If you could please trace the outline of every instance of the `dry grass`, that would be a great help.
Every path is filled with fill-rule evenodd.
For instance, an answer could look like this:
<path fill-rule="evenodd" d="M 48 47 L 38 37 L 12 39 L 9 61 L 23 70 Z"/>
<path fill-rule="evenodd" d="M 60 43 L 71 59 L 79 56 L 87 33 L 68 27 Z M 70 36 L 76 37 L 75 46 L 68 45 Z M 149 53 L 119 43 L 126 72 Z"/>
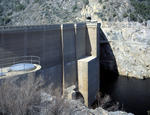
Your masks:
<path fill-rule="evenodd" d="M 28 114 L 29 111 L 32 110 L 33 106 L 34 106 L 40 103 L 40 91 L 38 89 L 40 85 L 40 81 L 34 81 L 34 77 L 29 77 L 28 80 L 21 81 L 21 82 L 18 87 L 18 85 L 17 83 L 10 81 L 7 79 L 2 82 L 1 81 L 0 90 L 0 107 L 2 111 L 3 115 L 5 113 L 13 115 L 24 115 Z"/>
<path fill-rule="evenodd" d="M 57 89 L 58 90 L 53 90 L 51 86 L 50 84 L 50 86 L 46 88 L 42 88 L 42 87 L 44 83 L 43 79 L 39 78 L 37 79 L 36 80 L 34 76 L 31 76 L 24 80 L 19 81 L 19 83 L 10 81 L 9 79 L 1 81 L 0 82 L 0 114 L 5 115 L 37 115 L 43 112 L 42 114 L 45 115 L 60 115 L 65 112 L 69 114 L 70 112 L 68 103 L 62 98 L 61 97 L 61 91 Z M 52 97 L 53 97 L 53 99 L 49 101 L 45 101 L 43 102 L 41 97 L 41 93 L 43 92 L 47 92 L 45 93 L 49 96 L 48 100 Z"/>
<path fill-rule="evenodd" d="M 53 96 L 53 100 L 49 102 L 44 103 L 44 107 L 43 110 L 44 110 L 43 114 L 46 115 L 71 115 L 71 111 L 73 110 L 71 110 L 69 102 L 62 97 L 61 95 L 61 91 L 60 89 L 50 90 L 48 89 L 51 89 L 52 85 L 48 87 L 50 87 L 51 88 L 46 88 L 46 90 L 44 90 L 47 94 L 51 94 Z"/>
<path fill-rule="evenodd" d="M 122 110 L 122 108 L 120 104 L 118 103 L 120 102 L 117 102 L 113 101 L 109 95 L 104 95 L 100 92 L 98 93 L 96 99 L 97 97 L 97 99 L 96 103 L 97 101 L 96 105 L 97 107 L 101 107 L 106 110 L 109 111 L 113 111 Z"/>

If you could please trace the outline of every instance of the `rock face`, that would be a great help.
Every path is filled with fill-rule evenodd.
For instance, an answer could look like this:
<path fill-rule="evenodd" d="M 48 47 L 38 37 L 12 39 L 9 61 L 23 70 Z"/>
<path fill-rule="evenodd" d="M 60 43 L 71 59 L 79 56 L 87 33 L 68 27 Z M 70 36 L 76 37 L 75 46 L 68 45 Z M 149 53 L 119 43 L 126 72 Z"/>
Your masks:
<path fill-rule="evenodd" d="M 75 0 L 77 1 L 71 0 L 56 0 L 58 1 L 50 0 L 19 0 L 21 1 L 16 0 L 12 1 L 12 2 L 8 0 L 4 0 L 0 1 L 0 25 L 29 25 L 50 24 L 66 23 L 73 22 L 79 22 L 85 21 L 87 16 L 91 16 L 92 20 L 105 21 L 120 21 L 127 20 L 127 17 L 124 17 L 124 14 L 129 10 L 133 10 L 133 8 L 130 4 L 130 0 L 123 0 L 125 1 L 119 0 Z M 7 7 L 4 6 L 8 5 L 7 6 Z"/>
<path fill-rule="evenodd" d="M 100 107 L 95 109 L 90 109 L 88 108 L 76 101 L 72 100 L 71 102 L 70 100 L 71 108 L 74 110 L 74 114 L 72 115 L 135 115 L 131 113 L 122 112 L 122 111 L 109 112 L 105 110 Z"/>
<path fill-rule="evenodd" d="M 78 0 L 77 1 L 71 0 L 63 1 L 65 0 L 59 0 L 55 1 L 51 0 L 23 0 L 25 1 L 21 0 L 22 1 L 15 0 L 11 2 L 7 0 L 3 0 L 1 1 L 0 2 L 0 25 L 31 25 L 50 24 L 54 24 L 69 22 L 73 22 L 78 21 L 77 17 L 81 17 L 80 12 L 79 12 L 85 5 L 86 4 L 82 1 Z M 3 7 L 6 6 L 7 4 L 7 7 Z"/>
<path fill-rule="evenodd" d="M 150 28 L 141 24 L 137 23 L 127 23 L 124 22 L 120 23 L 103 23 L 102 29 L 106 37 L 105 41 L 109 41 L 110 46 L 112 50 L 106 50 L 107 46 L 108 45 L 103 45 L 103 48 L 105 48 L 105 50 L 103 53 L 109 54 L 113 53 L 112 55 L 114 55 L 114 58 L 109 58 L 112 56 L 111 55 L 107 55 L 105 58 L 103 55 L 102 60 L 103 62 L 107 62 L 116 61 L 116 65 L 118 69 L 119 74 L 140 79 L 146 78 L 150 78 L 150 34 Z M 107 63 L 108 65 L 112 63 Z M 113 69 L 113 65 L 112 68 L 110 69 Z"/>

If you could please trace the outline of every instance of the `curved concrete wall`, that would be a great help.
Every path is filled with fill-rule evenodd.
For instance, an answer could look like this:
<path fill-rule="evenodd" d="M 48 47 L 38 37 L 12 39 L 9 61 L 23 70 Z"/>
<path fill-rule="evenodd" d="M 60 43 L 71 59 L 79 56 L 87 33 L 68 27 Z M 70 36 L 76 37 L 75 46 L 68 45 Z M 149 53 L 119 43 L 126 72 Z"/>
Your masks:
<path fill-rule="evenodd" d="M 99 89 L 99 82 L 94 82 L 99 80 L 99 70 L 98 66 L 99 62 L 98 57 L 99 59 L 98 34 L 98 29 L 99 24 L 90 24 L 81 23 L 77 24 L 73 24 L 53 25 L 31 26 L 13 27 L 0 27 L 0 59 L 11 57 L 28 56 L 32 55 L 35 56 L 39 56 L 41 59 L 41 64 L 42 68 L 41 73 L 44 77 L 47 83 L 52 83 L 56 86 L 62 87 L 64 89 L 75 84 L 83 94 L 84 98 L 86 98 L 86 105 L 90 105 L 94 101 L 96 94 Z M 83 81 L 83 76 L 88 82 Z M 88 88 L 83 92 L 84 87 Z M 89 93 L 83 93 L 87 91 Z M 79 87 L 78 84 L 81 84 Z M 86 60 L 90 58 L 90 60 Z M 80 83 L 84 82 L 83 84 Z"/>

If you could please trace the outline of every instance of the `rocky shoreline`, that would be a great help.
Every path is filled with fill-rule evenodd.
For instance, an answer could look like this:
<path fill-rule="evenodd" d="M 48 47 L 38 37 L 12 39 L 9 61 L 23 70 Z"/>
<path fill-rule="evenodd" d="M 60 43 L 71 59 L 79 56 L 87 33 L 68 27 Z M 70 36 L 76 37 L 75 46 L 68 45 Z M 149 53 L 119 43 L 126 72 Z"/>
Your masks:
<path fill-rule="evenodd" d="M 59 102 L 60 103 L 62 103 L 63 100 L 63 104 L 58 106 L 61 108 L 62 106 L 63 108 L 61 112 L 61 115 L 135 115 L 131 113 L 127 113 L 122 111 L 109 112 L 100 107 L 99 107 L 95 109 L 91 109 L 87 107 L 79 101 L 77 100 L 69 100 L 65 99 L 65 100 L 60 99 Z M 46 106 L 50 106 L 49 105 L 53 108 L 52 106 L 56 106 L 57 105 L 56 103 L 58 102 L 58 98 L 54 96 L 48 95 L 50 94 L 43 93 L 43 101 L 43 105 L 45 105 L 44 103 L 48 103 L 50 104 Z M 41 110 L 41 114 L 39 115 L 47 115 L 47 113 L 48 109 L 47 109 L 43 106 Z M 66 104 L 67 102 L 67 106 Z"/>

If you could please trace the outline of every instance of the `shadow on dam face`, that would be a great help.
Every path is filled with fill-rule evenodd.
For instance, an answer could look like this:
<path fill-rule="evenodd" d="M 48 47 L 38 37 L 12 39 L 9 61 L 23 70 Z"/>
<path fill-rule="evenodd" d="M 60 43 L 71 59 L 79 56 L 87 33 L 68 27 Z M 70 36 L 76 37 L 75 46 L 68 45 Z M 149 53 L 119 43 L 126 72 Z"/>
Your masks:
<path fill-rule="evenodd" d="M 128 112 L 133 113 L 136 115 L 147 115 L 147 111 L 149 111 L 150 109 L 150 79 L 140 80 L 142 79 L 129 78 L 128 76 L 124 76 L 118 75 L 118 73 L 116 61 L 113 52 L 109 43 L 105 44 L 100 44 L 101 55 L 100 58 L 100 90 L 103 94 L 107 94 L 111 96 L 112 100 L 119 102 L 122 106 L 123 110 L 124 111 Z M 101 29 L 101 41 L 108 41 L 105 35 Z"/>

